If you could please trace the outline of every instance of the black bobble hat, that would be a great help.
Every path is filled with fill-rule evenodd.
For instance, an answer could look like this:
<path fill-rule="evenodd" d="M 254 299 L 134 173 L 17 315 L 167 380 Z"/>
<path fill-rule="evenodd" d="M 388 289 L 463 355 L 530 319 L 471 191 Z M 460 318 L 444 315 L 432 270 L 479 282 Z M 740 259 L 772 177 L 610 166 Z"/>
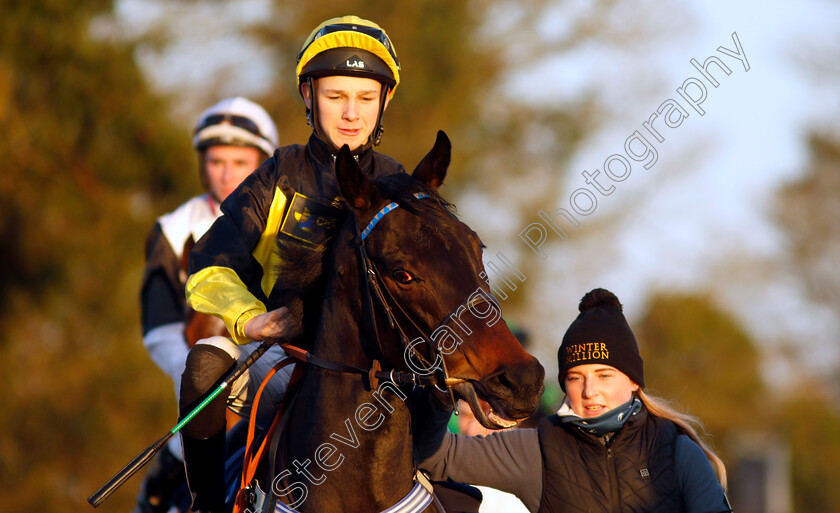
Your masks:
<path fill-rule="evenodd" d="M 559 384 L 565 393 L 564 378 L 569 369 L 579 365 L 603 363 L 617 369 L 625 374 L 640 387 L 644 388 L 644 378 L 643 363 L 635 337 L 623 314 L 623 308 L 617 297 L 611 292 L 601 288 L 597 288 L 584 295 L 579 305 L 580 313 L 568 328 L 558 351 Z"/>

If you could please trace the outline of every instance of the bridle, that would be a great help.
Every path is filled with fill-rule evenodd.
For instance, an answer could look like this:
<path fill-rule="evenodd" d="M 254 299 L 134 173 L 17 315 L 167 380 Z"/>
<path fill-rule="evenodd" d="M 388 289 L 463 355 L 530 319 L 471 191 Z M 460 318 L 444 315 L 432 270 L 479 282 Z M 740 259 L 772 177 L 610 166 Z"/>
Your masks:
<path fill-rule="evenodd" d="M 419 335 L 423 343 L 430 348 L 430 354 L 434 354 L 440 360 L 442 378 L 436 376 L 432 384 L 441 391 L 447 390 L 451 399 L 457 415 L 457 402 L 454 397 L 452 385 L 466 381 L 462 379 L 450 377 L 439 345 L 430 338 L 387 288 L 383 278 L 370 258 L 367 252 L 365 241 L 373 229 L 386 215 L 400 206 L 397 202 L 391 202 L 378 211 L 364 229 L 359 231 L 357 226 L 357 236 L 355 240 L 363 273 L 365 277 L 366 304 L 376 347 L 381 355 L 383 351 L 376 324 L 376 309 L 373 303 L 374 297 L 385 314 L 389 328 L 396 330 L 403 349 L 409 351 L 428 368 L 432 368 L 430 362 L 411 344 L 405 330 L 398 320 L 391 305 L 397 309 Z M 419 200 L 430 197 L 426 193 L 414 193 L 414 199 Z M 408 373 L 416 379 L 427 377 L 416 373 Z M 450 318 L 451 314 L 442 321 L 438 327 L 446 325 Z"/>
<path fill-rule="evenodd" d="M 367 375 L 371 388 L 377 388 L 379 380 L 387 380 L 399 385 L 434 386 L 442 392 L 447 391 L 457 414 L 457 404 L 452 387 L 468 380 L 450 377 L 445 361 L 444 354 L 441 348 L 419 325 L 387 288 L 383 278 L 368 254 L 365 243 L 373 228 L 390 212 L 401 206 L 395 202 L 390 202 L 377 212 L 363 230 L 356 225 L 357 234 L 355 241 L 365 285 L 363 310 L 365 310 L 370 323 L 375 351 L 365 350 L 372 361 L 370 370 L 343 363 L 330 361 L 316 356 L 310 352 L 288 345 L 282 345 L 288 354 L 298 360 L 326 369 L 347 373 Z M 396 332 L 406 355 L 410 352 L 414 357 L 432 371 L 430 374 L 392 369 L 388 371 L 382 370 L 376 355 L 384 355 L 377 325 L 377 306 L 384 312 L 388 327 Z M 423 345 L 429 346 L 429 354 L 442 363 L 436 370 L 424 355 L 415 349 L 418 344 L 410 344 L 406 330 L 396 317 L 395 308 L 419 336 Z M 481 294 L 471 300 L 470 307 L 480 303 L 496 301 L 487 294 Z M 442 327 L 447 326 L 458 308 L 444 318 L 432 333 Z M 430 197 L 425 193 L 414 193 L 414 199 L 419 200 Z"/>

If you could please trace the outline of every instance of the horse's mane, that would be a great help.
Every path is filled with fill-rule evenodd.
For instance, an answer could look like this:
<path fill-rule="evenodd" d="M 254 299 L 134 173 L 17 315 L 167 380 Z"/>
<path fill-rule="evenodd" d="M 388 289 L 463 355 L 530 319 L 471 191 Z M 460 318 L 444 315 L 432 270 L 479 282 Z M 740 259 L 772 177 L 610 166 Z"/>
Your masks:
<path fill-rule="evenodd" d="M 454 214 L 456 210 L 455 205 L 447 201 L 438 194 L 437 190 L 407 174 L 399 173 L 378 178 L 374 183 L 379 190 L 388 198 L 400 205 L 400 207 L 414 214 L 419 214 L 420 209 L 433 205 L 439 210 Z M 418 202 L 414 196 L 418 193 L 425 194 L 432 202 Z"/>
<path fill-rule="evenodd" d="M 448 250 L 451 243 L 451 237 L 447 236 L 442 227 L 460 223 L 455 214 L 455 206 L 440 196 L 436 189 L 405 174 L 396 174 L 379 178 L 375 182 L 376 187 L 388 198 L 399 205 L 403 209 L 417 216 L 415 228 L 412 232 L 414 241 L 422 248 L 430 249 L 438 245 Z M 427 196 L 419 201 L 415 195 L 420 193 Z"/>

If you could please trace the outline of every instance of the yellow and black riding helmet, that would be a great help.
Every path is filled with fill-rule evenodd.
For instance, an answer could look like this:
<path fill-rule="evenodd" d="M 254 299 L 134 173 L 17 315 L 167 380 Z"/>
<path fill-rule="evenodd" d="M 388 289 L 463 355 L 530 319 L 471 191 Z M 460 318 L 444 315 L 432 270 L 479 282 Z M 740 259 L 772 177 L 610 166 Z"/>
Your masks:
<path fill-rule="evenodd" d="M 386 100 L 392 98 L 399 81 L 400 65 L 393 44 L 385 31 L 374 22 L 350 15 L 327 20 L 314 29 L 304 43 L 297 59 L 296 72 L 299 90 L 305 83 L 315 99 L 315 94 L 313 81 L 319 77 L 339 75 L 369 78 L 379 81 L 382 85 L 379 112 L 376 128 L 364 148 L 379 144 L 383 130 L 381 122 Z M 319 136 L 315 121 L 317 117 L 314 111 L 316 104 L 313 100 L 312 106 L 313 112 L 307 111 L 307 119 Z"/>

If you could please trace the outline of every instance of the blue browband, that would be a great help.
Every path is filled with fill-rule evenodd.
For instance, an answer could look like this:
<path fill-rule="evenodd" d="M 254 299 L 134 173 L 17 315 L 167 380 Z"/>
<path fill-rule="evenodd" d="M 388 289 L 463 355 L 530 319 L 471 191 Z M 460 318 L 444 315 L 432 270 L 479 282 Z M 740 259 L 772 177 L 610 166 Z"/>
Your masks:
<path fill-rule="evenodd" d="M 391 202 L 380 210 L 373 218 L 362 232 L 360 236 L 361 241 L 365 239 L 376 225 L 386 214 L 399 207 L 399 205 L 395 202 Z M 419 200 L 428 197 L 428 195 L 424 193 L 415 193 L 414 197 Z"/>

